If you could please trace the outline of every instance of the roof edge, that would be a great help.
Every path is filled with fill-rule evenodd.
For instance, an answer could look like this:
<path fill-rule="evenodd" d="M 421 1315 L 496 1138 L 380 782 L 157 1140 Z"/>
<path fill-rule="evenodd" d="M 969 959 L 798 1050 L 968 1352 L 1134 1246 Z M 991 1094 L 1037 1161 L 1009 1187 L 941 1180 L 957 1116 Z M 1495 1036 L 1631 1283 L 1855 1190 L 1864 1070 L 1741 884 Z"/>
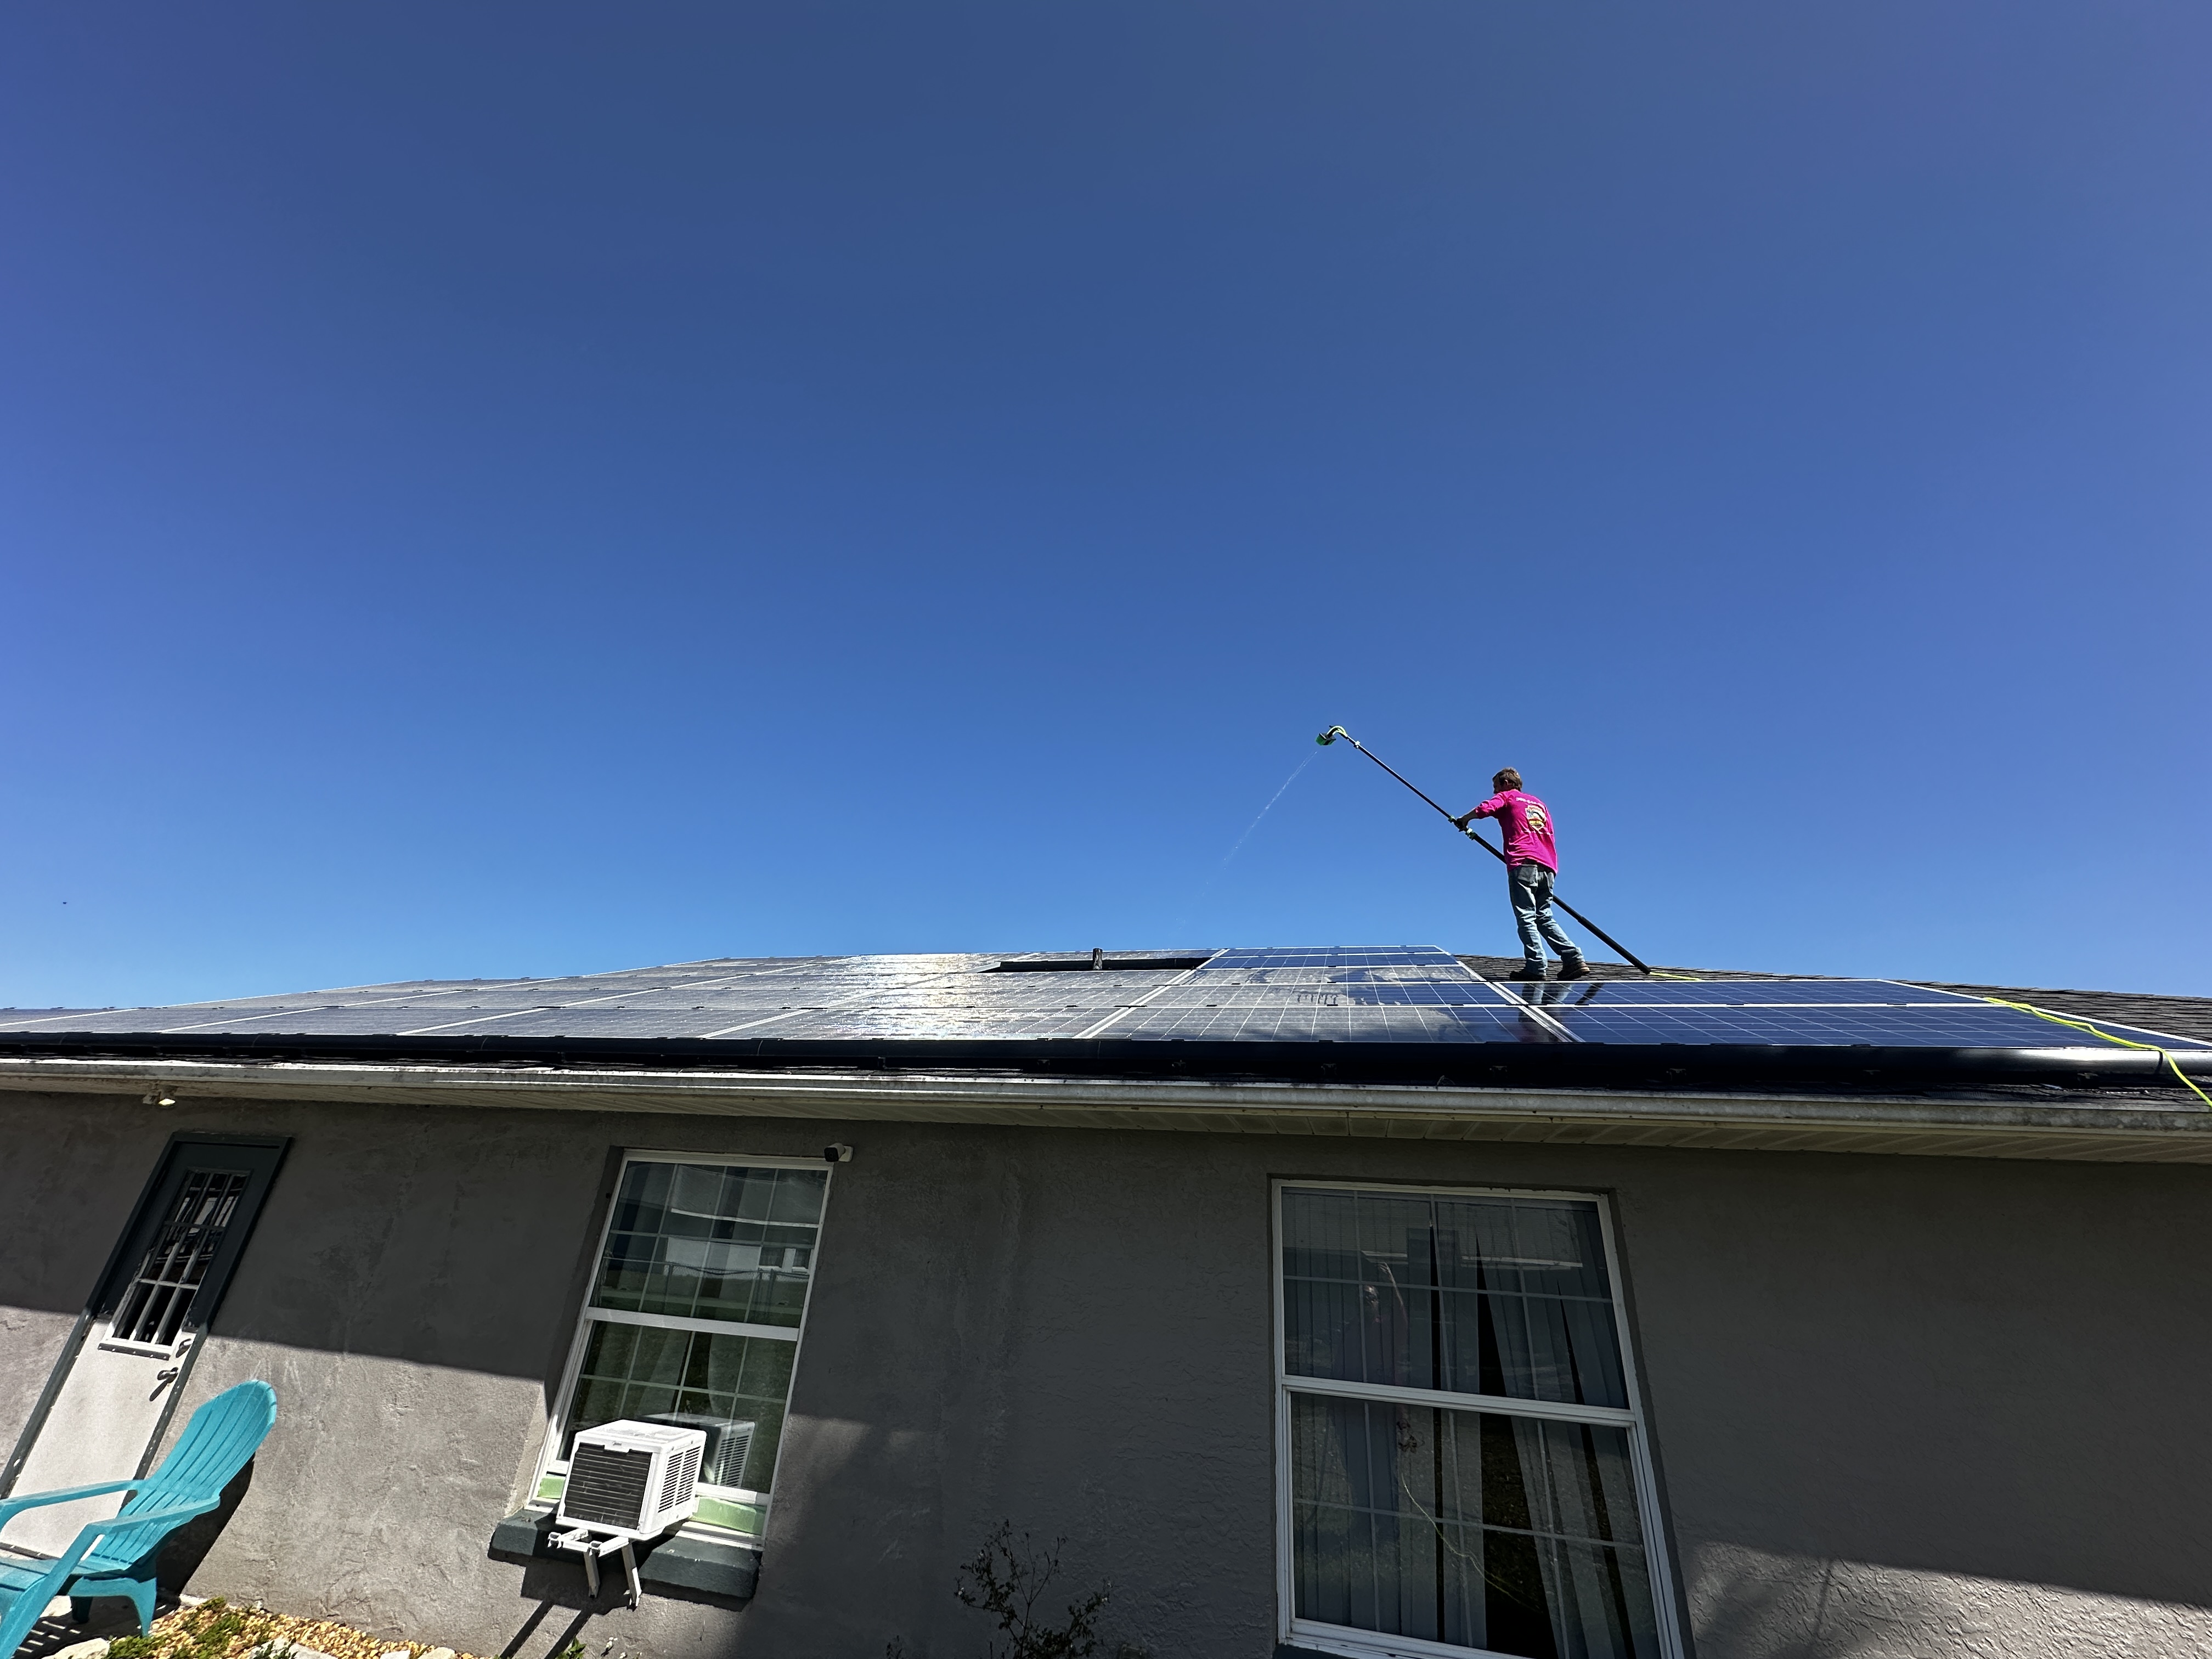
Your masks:
<path fill-rule="evenodd" d="M 0 1058 L 0 1091 L 111 1096 L 163 1091 L 181 1102 L 327 1105 L 374 1103 L 445 1108 L 600 1112 L 1409 1139 L 1595 1141 L 1669 1146 L 2212 1164 L 2212 1115 L 2195 1106 L 2045 1104 L 2014 1099 L 1317 1083 L 1277 1083 L 849 1071 L 786 1073 L 682 1070 L 570 1070 L 455 1066 Z"/>

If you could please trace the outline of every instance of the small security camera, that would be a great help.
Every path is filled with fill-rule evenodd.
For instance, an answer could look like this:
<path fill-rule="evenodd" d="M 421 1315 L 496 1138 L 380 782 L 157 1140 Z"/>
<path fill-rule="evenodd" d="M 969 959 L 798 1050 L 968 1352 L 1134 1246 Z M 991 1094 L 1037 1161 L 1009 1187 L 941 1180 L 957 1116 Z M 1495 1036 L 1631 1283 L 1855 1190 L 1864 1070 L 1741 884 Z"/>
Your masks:
<path fill-rule="evenodd" d="M 837 1143 L 823 1147 L 822 1156 L 826 1163 L 839 1164 L 851 1161 L 854 1149 L 849 1144 Z"/>

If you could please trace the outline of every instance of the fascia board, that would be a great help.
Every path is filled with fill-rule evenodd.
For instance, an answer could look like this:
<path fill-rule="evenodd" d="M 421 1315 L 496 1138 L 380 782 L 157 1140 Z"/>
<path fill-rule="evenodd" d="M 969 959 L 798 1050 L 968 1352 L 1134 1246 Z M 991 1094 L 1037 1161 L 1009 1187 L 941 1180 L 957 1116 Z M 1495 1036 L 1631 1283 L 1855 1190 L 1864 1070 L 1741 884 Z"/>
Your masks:
<path fill-rule="evenodd" d="M 318 1104 L 375 1103 L 446 1108 L 589 1111 L 1419 1139 L 1528 1139 L 1955 1156 L 2212 1163 L 2212 1112 L 2131 1103 L 2124 1108 L 1918 1097 L 1221 1082 L 1139 1082 L 1020 1075 L 670 1071 L 40 1058 L 0 1060 L 0 1091 L 109 1095 L 164 1090 L 181 1098 Z"/>

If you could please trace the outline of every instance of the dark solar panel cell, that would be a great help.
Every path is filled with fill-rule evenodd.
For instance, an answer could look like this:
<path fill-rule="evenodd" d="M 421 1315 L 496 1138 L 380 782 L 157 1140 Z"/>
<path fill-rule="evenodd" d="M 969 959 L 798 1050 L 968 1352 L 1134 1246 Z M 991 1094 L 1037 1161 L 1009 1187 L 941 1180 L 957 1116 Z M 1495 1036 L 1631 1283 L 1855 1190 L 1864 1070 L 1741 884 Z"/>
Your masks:
<path fill-rule="evenodd" d="M 1300 983 L 1218 983 L 1209 977 L 1167 988 L 1151 1000 L 1150 1006 L 1198 1006 L 1462 1005 L 1495 1008 L 1501 1004 L 1492 988 L 1470 978 L 1456 983 L 1431 982 L 1398 983 L 1334 982 L 1323 979 Z"/>
<path fill-rule="evenodd" d="M 1140 1009 L 1114 1026 L 1116 1038 L 1218 1042 L 1555 1042 L 1561 1039 L 1533 1012 L 1494 1006 L 1391 1006 L 1279 1005 L 1215 1008 Z"/>
<path fill-rule="evenodd" d="M 1966 1004 L 1955 1007 L 1649 1008 L 1610 1010 L 1562 1008 L 1547 1011 L 1581 1042 L 1614 1044 L 1674 1043 L 1704 1045 L 1729 1043 L 1845 1046 L 2041 1048 L 2095 1046 L 2095 1039 L 2008 1009 Z"/>
<path fill-rule="evenodd" d="M 1200 974 L 1243 969 L 1320 969 L 1401 967 L 1430 967 L 1466 973 L 1465 966 L 1454 957 L 1435 947 L 1382 946 L 1349 947 L 1233 949 L 1218 952 Z"/>
<path fill-rule="evenodd" d="M 257 1006 L 359 1006 L 417 1001 L 435 1002 L 472 994 L 497 993 L 510 986 L 528 985 L 530 981 L 499 980 L 478 981 L 442 980 L 343 988 L 227 1000 L 224 1006 L 240 1011 Z"/>
<path fill-rule="evenodd" d="M 1231 969 L 1194 975 L 1184 983 L 1194 988 L 1230 985 L 1280 988 L 1288 989 L 1366 985 L 1443 985 L 1470 990 L 1483 990 L 1492 1001 L 1497 1000 L 1477 977 L 1464 972 L 1451 975 L 1426 968 L 1392 968 L 1270 969 Z"/>
<path fill-rule="evenodd" d="M 340 1008 L 304 1007 L 264 1013 L 219 1024 L 171 1023 L 174 1014 L 164 1014 L 155 1023 L 142 1024 L 131 1029 L 219 1040 L 228 1037 L 247 1039 L 262 1035 L 389 1036 L 460 1020 L 479 1021 L 505 1011 L 433 1006 L 429 1008 Z M 473 1024 L 460 1029 L 460 1035 L 477 1028 Z"/>
<path fill-rule="evenodd" d="M 99 1017 L 110 1011 L 76 1009 L 18 1010 L 0 1011 L 0 1031 L 34 1031 L 42 1028 L 59 1030 L 81 1021 Z"/>
<path fill-rule="evenodd" d="M 730 1022 L 726 1012 L 679 1011 L 637 1012 L 587 1008 L 536 1011 L 435 1035 L 465 1036 L 479 1033 L 487 1036 L 539 1039 L 559 1036 L 581 1040 L 621 1039 L 654 1040 L 702 1037 Z"/>
<path fill-rule="evenodd" d="M 1548 1008 L 1674 1006 L 1685 1007 L 1788 1005 L 1931 1005 L 1970 1007 L 1990 1006 L 1980 1000 L 1885 981 L 1850 980 L 1744 980 L 1698 982 L 1650 981 L 1496 982 L 1496 990 L 1506 997 Z"/>
<path fill-rule="evenodd" d="M 1023 1041 L 1075 1036 L 1114 1011 L 1097 1008 L 994 1011 L 987 1009 L 953 1011 L 875 1007 L 842 1012 L 832 1016 L 809 1015 L 763 1028 L 757 1035 L 781 1042 L 939 1040 L 949 1042 Z"/>

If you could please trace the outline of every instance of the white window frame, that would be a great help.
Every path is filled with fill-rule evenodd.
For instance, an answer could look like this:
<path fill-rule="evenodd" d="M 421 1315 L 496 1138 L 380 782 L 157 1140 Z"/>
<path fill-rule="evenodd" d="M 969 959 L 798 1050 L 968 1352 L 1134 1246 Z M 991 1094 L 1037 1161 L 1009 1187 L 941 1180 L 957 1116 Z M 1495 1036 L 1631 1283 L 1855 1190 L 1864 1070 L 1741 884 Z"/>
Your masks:
<path fill-rule="evenodd" d="M 568 1478 L 569 1462 L 560 1455 L 592 1325 L 596 1322 L 629 1323 L 653 1328 L 783 1340 L 793 1344 L 792 1388 L 795 1390 L 805 1332 L 820 1257 L 820 1234 L 826 1224 L 836 1169 L 818 1158 L 624 1149 L 601 1228 L 594 1242 L 589 1278 L 527 1503 L 533 1504 L 558 1504 L 538 1495 L 548 1477 Z M 614 1217 L 630 1166 L 642 1163 L 825 1170 L 822 1214 L 798 1327 L 790 1328 L 595 1308 L 592 1304 Z M 700 1530 L 716 1536 L 757 1542 L 765 1537 L 770 1520 L 775 1468 L 780 1466 L 784 1444 L 780 1433 L 769 1492 L 697 1483 L 701 1496 L 757 1507 L 761 1516 L 759 1533 L 752 1534 L 698 1519 L 684 1522 L 684 1530 Z M 787 1395 L 785 1425 L 789 1425 L 789 1406 Z"/>
<path fill-rule="evenodd" d="M 1271 1208 L 1279 1625 L 1281 1643 L 1353 1659 L 1512 1659 L 1492 1651 L 1302 1620 L 1296 1616 L 1290 1395 L 1299 1392 L 1626 1428 L 1656 1628 L 1663 1659 L 1680 1659 L 1683 1652 L 1674 1594 L 1626 1310 L 1609 1197 L 1600 1192 L 1530 1188 L 1471 1187 L 1415 1182 L 1374 1182 L 1285 1177 L 1272 1182 Z M 1287 1371 L 1282 1195 L 1289 1188 L 1424 1196 L 1565 1200 L 1593 1205 L 1598 1216 L 1629 1404 L 1623 1409 L 1297 1376 Z"/>

